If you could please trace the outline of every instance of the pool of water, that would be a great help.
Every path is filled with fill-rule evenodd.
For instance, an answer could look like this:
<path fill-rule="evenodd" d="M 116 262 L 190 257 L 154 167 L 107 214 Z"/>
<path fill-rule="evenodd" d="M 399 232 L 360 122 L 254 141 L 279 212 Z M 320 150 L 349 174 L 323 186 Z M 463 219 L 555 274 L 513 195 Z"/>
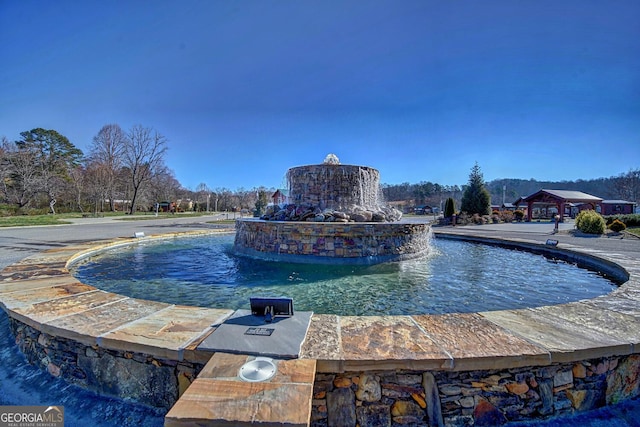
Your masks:
<path fill-rule="evenodd" d="M 209 237 L 183 238 L 159 242 L 149 242 L 107 252 L 76 264 L 71 272 L 81 281 L 105 290 L 133 297 L 178 304 L 230 309 L 249 308 L 249 296 L 293 297 L 295 309 L 327 314 L 364 315 L 432 314 L 510 309 L 558 304 L 602 295 L 614 290 L 615 284 L 596 273 L 567 263 L 524 252 L 477 244 L 433 238 L 431 251 L 425 257 L 401 262 L 364 266 L 339 266 L 296 264 L 264 261 L 235 256 L 232 251 L 233 234 Z"/>

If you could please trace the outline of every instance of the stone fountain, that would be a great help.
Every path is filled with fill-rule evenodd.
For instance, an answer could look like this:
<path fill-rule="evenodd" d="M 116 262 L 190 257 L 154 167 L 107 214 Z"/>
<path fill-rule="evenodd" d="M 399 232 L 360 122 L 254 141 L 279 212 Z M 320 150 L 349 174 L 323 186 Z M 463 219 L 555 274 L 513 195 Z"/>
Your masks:
<path fill-rule="evenodd" d="M 368 166 L 342 165 L 334 154 L 329 154 L 322 164 L 295 167 L 288 170 L 289 200 L 287 204 L 269 206 L 265 214 L 259 219 L 243 218 L 236 221 L 236 235 L 234 249 L 237 254 L 269 260 L 303 263 L 338 264 L 374 264 L 382 262 L 395 261 L 421 256 L 428 248 L 429 228 L 428 223 L 410 223 L 402 221 L 402 214 L 396 209 L 384 206 L 381 202 L 379 183 L 379 171 Z"/>

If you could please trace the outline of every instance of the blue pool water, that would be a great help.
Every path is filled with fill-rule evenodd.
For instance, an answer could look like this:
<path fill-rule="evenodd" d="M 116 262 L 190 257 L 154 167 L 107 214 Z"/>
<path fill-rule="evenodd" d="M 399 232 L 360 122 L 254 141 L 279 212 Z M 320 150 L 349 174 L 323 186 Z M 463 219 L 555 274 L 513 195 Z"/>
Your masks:
<path fill-rule="evenodd" d="M 419 259 L 368 266 L 337 266 L 279 263 L 234 256 L 232 251 L 233 235 L 221 235 L 211 237 L 185 238 L 141 244 L 111 251 L 77 264 L 72 273 L 83 282 L 118 294 L 170 303 L 230 309 L 248 308 L 249 296 L 284 296 L 293 298 L 296 309 L 328 314 L 353 315 L 370 315 L 429 314 L 511 309 L 557 304 L 603 295 L 613 290 L 614 284 L 597 273 L 538 255 L 491 246 L 434 238 L 429 255 Z"/>

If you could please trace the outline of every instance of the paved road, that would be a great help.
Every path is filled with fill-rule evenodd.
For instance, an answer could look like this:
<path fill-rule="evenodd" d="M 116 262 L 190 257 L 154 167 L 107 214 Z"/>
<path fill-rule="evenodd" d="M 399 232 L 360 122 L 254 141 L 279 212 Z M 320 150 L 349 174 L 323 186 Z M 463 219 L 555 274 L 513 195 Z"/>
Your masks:
<path fill-rule="evenodd" d="M 607 234 L 600 236 L 586 235 L 576 231 L 573 221 L 560 224 L 558 233 L 554 233 L 554 224 L 548 222 L 534 223 L 489 224 L 478 226 L 473 225 L 461 227 L 433 227 L 437 230 L 487 237 L 509 238 L 530 240 L 543 243 L 548 239 L 558 240 L 559 244 L 565 243 L 578 246 L 624 252 L 632 254 L 637 253 L 640 259 L 640 238 L 627 233 L 617 234 Z"/>
<path fill-rule="evenodd" d="M 222 225 L 211 224 L 214 220 L 233 219 L 233 214 L 222 213 L 198 217 L 190 217 L 177 215 L 173 218 L 165 218 L 137 220 L 124 220 L 110 217 L 104 218 L 87 218 L 71 219 L 72 224 L 64 225 L 20 227 L 6 227 L 0 228 L 0 269 L 1 269 L 28 256 L 46 249 L 82 242 L 121 237 L 130 237 L 136 232 L 143 232 L 147 235 L 169 232 L 217 227 Z"/>

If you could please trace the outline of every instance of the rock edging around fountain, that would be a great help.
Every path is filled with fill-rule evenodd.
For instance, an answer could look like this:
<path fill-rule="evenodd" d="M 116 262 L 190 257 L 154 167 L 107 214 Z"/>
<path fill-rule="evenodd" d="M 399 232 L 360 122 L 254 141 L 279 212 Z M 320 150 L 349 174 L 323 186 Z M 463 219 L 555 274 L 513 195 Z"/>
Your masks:
<path fill-rule="evenodd" d="M 266 260 L 302 263 L 366 265 L 384 262 L 404 260 L 421 256 L 428 248 L 430 235 L 428 223 L 359 223 L 268 221 L 249 219 L 237 219 L 234 250 L 237 254 Z"/>

